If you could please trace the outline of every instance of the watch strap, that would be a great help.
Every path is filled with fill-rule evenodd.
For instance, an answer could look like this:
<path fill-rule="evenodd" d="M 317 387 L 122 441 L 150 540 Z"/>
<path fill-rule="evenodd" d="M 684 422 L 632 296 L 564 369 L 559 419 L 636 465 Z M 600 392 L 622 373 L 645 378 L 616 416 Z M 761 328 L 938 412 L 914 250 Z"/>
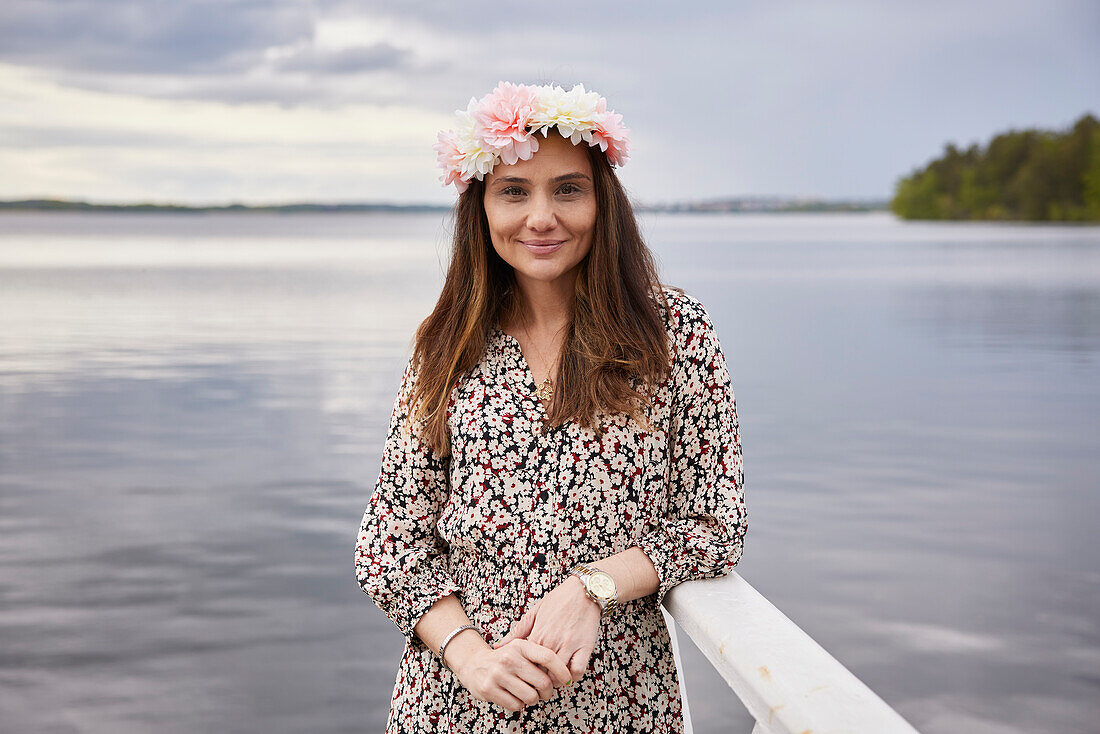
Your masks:
<path fill-rule="evenodd" d="M 584 588 L 586 595 L 600 606 L 601 610 L 601 620 L 610 616 L 618 610 L 618 593 L 616 588 L 614 596 L 610 599 L 602 599 L 596 596 L 588 587 L 588 578 L 594 573 L 598 571 L 606 574 L 606 572 L 593 566 L 589 566 L 582 563 L 577 563 L 573 568 L 570 573 L 579 577 L 584 583 Z"/>

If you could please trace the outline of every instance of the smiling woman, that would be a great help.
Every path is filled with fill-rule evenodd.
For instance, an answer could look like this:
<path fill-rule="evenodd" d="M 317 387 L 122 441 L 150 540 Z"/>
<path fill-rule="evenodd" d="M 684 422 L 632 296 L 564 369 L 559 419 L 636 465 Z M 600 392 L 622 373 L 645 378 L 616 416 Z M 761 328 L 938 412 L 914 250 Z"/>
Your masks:
<path fill-rule="evenodd" d="M 438 150 L 445 181 L 459 189 L 452 257 L 436 308 L 419 326 L 393 410 L 379 477 L 359 528 L 355 569 L 360 586 L 407 638 L 393 693 L 386 732 L 455 731 L 683 732 L 683 716 L 675 660 L 660 605 L 669 590 L 683 581 L 725 575 L 739 562 L 747 529 L 738 420 L 729 371 L 712 322 L 701 302 L 679 289 L 662 285 L 613 166 L 626 162 L 627 131 L 602 98 L 589 91 L 504 84 L 460 114 L 459 132 L 441 133 Z"/>
<path fill-rule="evenodd" d="M 582 262 L 589 252 L 596 220 L 597 205 L 592 176 L 592 165 L 586 149 L 578 148 L 560 135 L 546 139 L 531 159 L 497 167 L 497 171 L 487 177 L 483 203 L 492 245 L 498 256 L 513 268 L 520 289 L 527 294 L 553 288 L 561 293 L 571 291 Z"/>

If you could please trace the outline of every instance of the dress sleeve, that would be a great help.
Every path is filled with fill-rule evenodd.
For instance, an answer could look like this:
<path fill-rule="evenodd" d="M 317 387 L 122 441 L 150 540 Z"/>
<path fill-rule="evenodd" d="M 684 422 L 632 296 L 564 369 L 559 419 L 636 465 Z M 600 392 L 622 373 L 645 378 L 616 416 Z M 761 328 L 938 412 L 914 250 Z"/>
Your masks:
<path fill-rule="evenodd" d="M 673 360 L 673 397 L 670 427 L 670 465 L 666 511 L 655 528 L 644 534 L 638 544 L 654 564 L 659 580 L 656 603 L 660 606 L 669 590 L 683 581 L 720 577 L 730 572 L 741 558 L 747 522 L 743 485 L 743 468 L 738 419 L 732 383 L 723 352 L 708 313 L 699 301 L 682 293 L 673 339 L 677 352 Z"/>
<path fill-rule="evenodd" d="M 448 546 L 438 534 L 436 524 L 449 495 L 448 483 L 449 459 L 438 455 L 421 441 L 419 433 L 421 422 L 412 420 L 408 400 L 417 375 L 411 357 L 403 374 L 383 450 L 379 476 L 359 529 L 355 556 L 356 576 L 361 588 L 415 647 L 427 648 L 414 631 L 416 624 L 437 600 L 453 592 L 462 592 L 449 573 Z"/>

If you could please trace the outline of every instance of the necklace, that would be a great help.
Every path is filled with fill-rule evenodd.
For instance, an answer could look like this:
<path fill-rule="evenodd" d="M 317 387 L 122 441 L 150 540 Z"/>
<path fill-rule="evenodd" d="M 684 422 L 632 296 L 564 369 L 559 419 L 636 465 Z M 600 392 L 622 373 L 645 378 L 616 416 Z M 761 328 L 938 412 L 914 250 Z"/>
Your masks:
<path fill-rule="evenodd" d="M 553 397 L 553 381 L 551 375 L 553 371 L 553 366 L 551 366 L 545 379 L 537 387 L 534 395 L 541 400 L 548 401 Z M 525 320 L 523 324 L 524 330 L 529 343 L 534 349 L 534 342 L 531 338 Z M 545 361 L 544 355 L 535 348 L 541 360 Z"/>

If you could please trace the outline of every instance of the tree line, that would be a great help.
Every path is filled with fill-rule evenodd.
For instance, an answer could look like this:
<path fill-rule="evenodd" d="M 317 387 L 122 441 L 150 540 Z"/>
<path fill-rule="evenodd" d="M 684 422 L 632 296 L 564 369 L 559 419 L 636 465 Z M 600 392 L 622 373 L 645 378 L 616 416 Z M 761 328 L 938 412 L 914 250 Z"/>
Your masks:
<path fill-rule="evenodd" d="M 1100 122 L 1092 114 L 1085 114 L 1066 132 L 1058 132 L 1030 129 L 997 134 L 984 149 L 975 143 L 964 151 L 948 143 L 941 157 L 897 181 L 890 207 L 895 214 L 906 219 L 1083 221 L 1100 221 Z"/>

